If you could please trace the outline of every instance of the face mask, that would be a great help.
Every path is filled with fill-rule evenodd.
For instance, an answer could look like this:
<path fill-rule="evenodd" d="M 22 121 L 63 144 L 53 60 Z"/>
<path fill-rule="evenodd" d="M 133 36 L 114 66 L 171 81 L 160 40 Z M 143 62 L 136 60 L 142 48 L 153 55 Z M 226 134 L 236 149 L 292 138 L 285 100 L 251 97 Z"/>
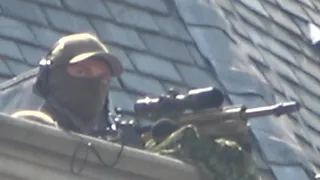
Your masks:
<path fill-rule="evenodd" d="M 108 86 L 102 83 L 102 80 L 98 78 L 79 78 L 73 77 L 66 72 L 66 67 L 57 67 L 57 69 L 54 69 L 50 75 L 49 84 L 49 94 L 70 111 L 80 117 L 82 121 L 88 122 L 92 122 L 93 120 L 103 108 L 105 100 L 107 93 Z"/>

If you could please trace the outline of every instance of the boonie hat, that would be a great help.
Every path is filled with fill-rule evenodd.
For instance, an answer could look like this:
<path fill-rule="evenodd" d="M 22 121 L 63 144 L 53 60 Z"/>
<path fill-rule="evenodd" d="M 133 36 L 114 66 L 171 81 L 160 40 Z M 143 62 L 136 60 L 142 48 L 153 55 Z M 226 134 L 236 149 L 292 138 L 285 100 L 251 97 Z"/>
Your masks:
<path fill-rule="evenodd" d="M 87 60 L 88 59 L 93 57 L 97 57 L 106 62 L 110 69 L 113 76 L 119 76 L 123 71 L 123 67 L 120 61 L 116 56 L 112 55 L 104 44 L 95 36 L 91 34 L 87 33 L 81 33 L 65 36 L 58 40 L 53 49 L 51 53 L 52 67 L 63 64 L 72 64 Z"/>

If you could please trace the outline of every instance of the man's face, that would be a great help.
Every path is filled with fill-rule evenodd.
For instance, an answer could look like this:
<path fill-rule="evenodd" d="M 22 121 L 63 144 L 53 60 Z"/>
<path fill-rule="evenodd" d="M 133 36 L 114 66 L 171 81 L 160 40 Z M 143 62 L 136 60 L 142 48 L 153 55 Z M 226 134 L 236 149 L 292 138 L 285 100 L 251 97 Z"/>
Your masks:
<path fill-rule="evenodd" d="M 101 60 L 92 58 L 93 59 L 88 59 L 88 60 L 73 64 L 68 65 L 67 70 L 68 73 L 72 76 L 78 78 L 101 78 L 103 84 L 108 85 L 111 79 L 111 73 L 109 68 L 106 63 Z"/>
<path fill-rule="evenodd" d="M 108 85 L 111 79 L 111 73 L 109 68 L 105 62 L 99 59 L 94 58 L 83 61 L 66 66 L 62 66 L 56 69 L 56 71 L 52 71 L 52 75 L 50 80 L 51 84 L 50 88 L 52 96 L 58 100 L 62 104 L 71 111 L 77 114 L 85 120 L 83 121 L 91 122 L 92 120 L 103 107 L 108 93 Z"/>

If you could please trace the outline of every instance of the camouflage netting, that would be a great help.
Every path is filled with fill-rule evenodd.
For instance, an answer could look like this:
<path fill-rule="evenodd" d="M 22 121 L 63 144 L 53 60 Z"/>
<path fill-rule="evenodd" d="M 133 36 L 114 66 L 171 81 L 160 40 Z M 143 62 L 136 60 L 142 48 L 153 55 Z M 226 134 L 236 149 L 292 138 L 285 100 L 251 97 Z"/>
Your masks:
<path fill-rule="evenodd" d="M 146 148 L 150 151 L 171 156 L 196 166 L 199 170 L 201 175 L 203 175 L 203 179 L 226 180 L 254 180 L 259 178 L 255 172 L 255 166 L 250 151 L 251 149 L 247 143 L 241 143 L 241 141 L 229 140 L 222 138 L 214 138 L 201 135 L 198 133 L 197 128 L 191 125 L 187 125 L 180 128 L 174 132 L 162 142 L 157 144 L 154 140 L 150 140 L 146 145 Z"/>

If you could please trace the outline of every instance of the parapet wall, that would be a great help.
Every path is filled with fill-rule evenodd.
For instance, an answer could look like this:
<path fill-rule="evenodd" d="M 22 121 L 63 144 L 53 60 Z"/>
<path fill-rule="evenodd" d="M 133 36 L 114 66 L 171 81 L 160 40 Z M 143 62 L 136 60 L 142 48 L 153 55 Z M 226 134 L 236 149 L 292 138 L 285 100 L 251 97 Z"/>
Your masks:
<path fill-rule="evenodd" d="M 75 134 L 71 134 L 49 127 L 22 120 L 11 118 L 0 114 L 0 179 L 9 179 L 58 180 L 81 180 L 104 179 L 108 178 L 116 180 L 125 180 L 129 179 L 136 180 L 166 180 L 170 179 L 181 180 L 198 180 L 197 172 L 195 168 L 180 161 L 139 150 L 123 146 L 123 150 L 117 163 L 112 167 L 107 166 L 114 163 L 121 149 L 120 145 Z M 101 163 L 91 148 L 86 149 L 86 146 L 89 141 L 106 164 Z M 80 172 L 80 174 L 74 175 L 71 170 L 71 165 L 75 173 Z M 86 150 L 88 154 L 86 162 L 83 161 L 86 157 Z M 72 160 L 74 154 L 76 159 Z M 82 171 L 79 170 L 83 167 Z"/>

